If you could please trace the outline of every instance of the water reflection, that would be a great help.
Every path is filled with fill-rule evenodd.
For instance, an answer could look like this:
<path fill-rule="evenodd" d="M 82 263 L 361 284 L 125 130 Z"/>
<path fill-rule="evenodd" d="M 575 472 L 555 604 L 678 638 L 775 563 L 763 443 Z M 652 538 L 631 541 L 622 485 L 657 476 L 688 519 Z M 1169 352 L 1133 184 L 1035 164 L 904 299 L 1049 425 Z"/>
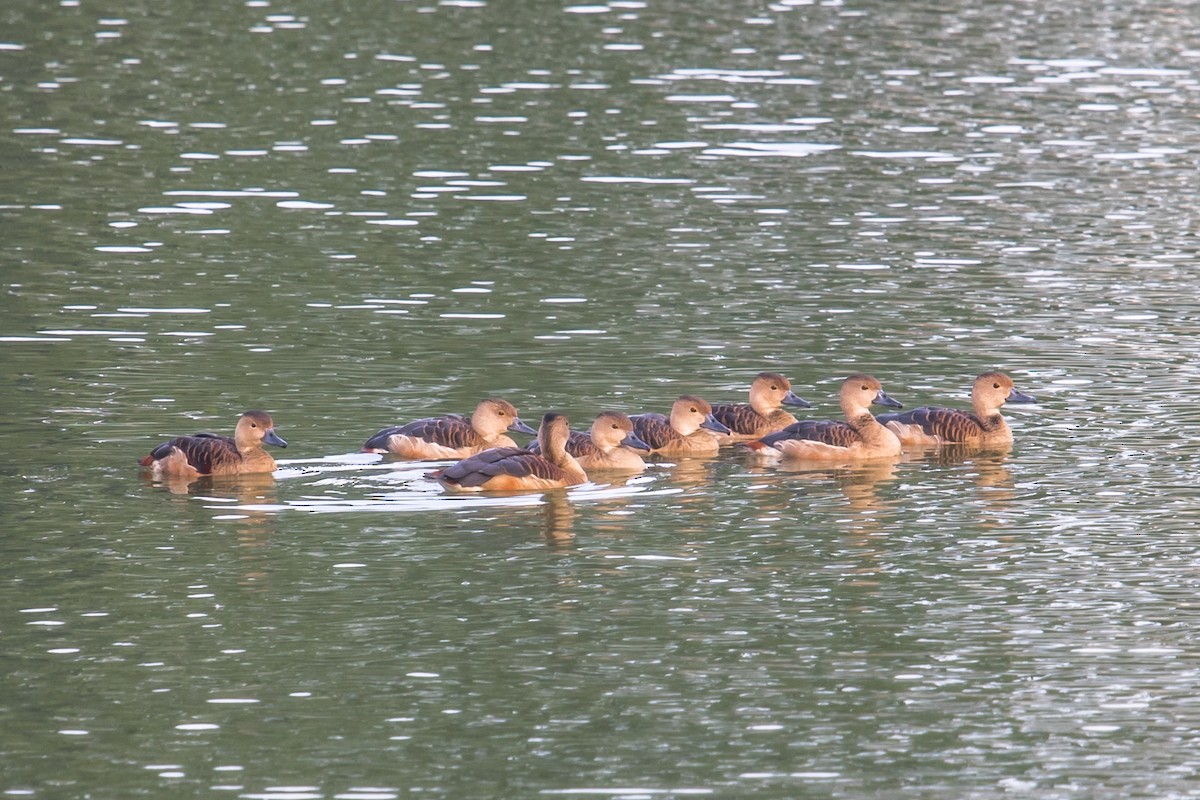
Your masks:
<path fill-rule="evenodd" d="M 806 787 L 857 798 L 895 795 L 896 786 L 957 797 L 1157 794 L 1192 797 L 1197 729 L 1189 655 L 1197 625 L 1193 409 L 1198 285 L 1193 205 L 1196 61 L 1186 6 L 1138 1 L 1040 4 L 769 3 L 754 7 L 704 0 L 569 5 L 370 1 L 336 17 L 305 1 L 285 10 L 256 0 L 227 12 L 97 18 L 94 7 L 69 2 L 6 4 L 0 67 L 9 125 L 0 131 L 6 259 L 0 318 L 0 442 L 5 536 L 6 678 L 2 792 L 166 796 L 197 786 L 256 795 L 801 794 Z M 340 455 L 382 419 L 427 416 L 495 393 L 578 417 L 738 383 L 752 365 L 779 368 L 803 394 L 852 366 L 916 387 L 949 387 L 982 358 L 1010 365 L 1061 404 L 1017 430 L 1017 448 L 1001 455 L 942 450 L 885 466 L 758 469 L 733 456 L 653 464 L 641 478 L 520 497 L 448 499 L 415 468 Z M 262 404 L 287 412 L 291 456 L 268 486 L 140 486 L 128 460 L 146 442 L 148 414 Z M 228 567 L 259 591 L 226 591 Z M 362 758 L 385 750 L 386 769 Z"/>

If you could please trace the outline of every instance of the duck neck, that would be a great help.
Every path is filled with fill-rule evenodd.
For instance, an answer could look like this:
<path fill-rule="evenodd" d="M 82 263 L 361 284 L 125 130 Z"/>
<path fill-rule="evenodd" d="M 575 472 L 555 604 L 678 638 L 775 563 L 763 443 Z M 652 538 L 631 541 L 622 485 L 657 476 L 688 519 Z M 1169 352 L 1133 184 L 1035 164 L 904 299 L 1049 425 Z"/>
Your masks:
<path fill-rule="evenodd" d="M 780 407 L 780 405 L 772 402 L 769 398 L 751 396 L 749 405 L 753 411 L 762 417 L 768 417 Z"/>
<path fill-rule="evenodd" d="M 864 409 L 855 414 L 847 416 L 847 422 L 862 438 L 866 442 L 871 443 L 881 440 L 888 431 L 880 424 L 869 410 Z"/>
<path fill-rule="evenodd" d="M 1008 429 L 1007 423 L 998 410 L 990 414 L 975 414 L 983 431 L 989 433 L 1004 431 Z"/>
<path fill-rule="evenodd" d="M 582 477 L 586 480 L 586 474 L 576 458 L 569 453 L 562 444 L 555 442 L 557 446 L 549 449 L 546 453 L 547 460 L 571 474 Z"/>

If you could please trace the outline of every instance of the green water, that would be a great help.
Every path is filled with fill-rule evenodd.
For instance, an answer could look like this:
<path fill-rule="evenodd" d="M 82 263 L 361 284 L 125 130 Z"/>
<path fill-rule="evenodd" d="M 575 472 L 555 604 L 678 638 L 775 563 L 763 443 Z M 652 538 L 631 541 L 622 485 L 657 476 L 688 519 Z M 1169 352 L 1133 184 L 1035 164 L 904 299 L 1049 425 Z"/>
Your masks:
<path fill-rule="evenodd" d="M 1199 307 L 1194 205 L 1197 57 L 1182 10 L 1151 3 L 628 3 L 463 3 L 126 3 L 120 8 L 16 1 L 0 9 L 0 629 L 0 792 L 16 797 L 618 797 L 1061 798 L 1198 796 L 1196 471 L 1191 440 Z M 378 428 L 504 396 L 530 421 L 558 408 L 583 429 L 597 410 L 665 411 L 679 394 L 738 401 L 760 370 L 784 372 L 820 419 L 837 416 L 836 389 L 848 371 L 870 371 L 903 403 L 964 405 L 973 374 L 995 366 L 1042 402 L 1009 411 L 1017 442 L 1010 454 L 924 453 L 889 466 L 818 470 L 761 467 L 730 451 L 711 459 L 654 462 L 645 475 L 543 495 L 452 498 L 423 476 L 431 468 L 356 453 Z M 275 476 L 164 487 L 141 480 L 134 462 L 166 437 L 207 429 L 229 432 L 244 408 L 266 408 L 289 443 Z"/>

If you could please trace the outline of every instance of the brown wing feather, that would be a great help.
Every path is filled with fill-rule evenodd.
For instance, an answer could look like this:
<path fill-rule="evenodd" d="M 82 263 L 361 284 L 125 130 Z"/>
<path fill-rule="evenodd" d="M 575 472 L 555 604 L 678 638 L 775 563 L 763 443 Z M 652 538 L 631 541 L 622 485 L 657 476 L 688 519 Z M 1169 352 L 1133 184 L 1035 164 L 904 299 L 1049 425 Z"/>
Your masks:
<path fill-rule="evenodd" d="M 498 476 L 513 478 L 532 477 L 550 480 L 565 480 L 567 476 L 564 470 L 539 455 L 520 448 L 497 448 L 487 450 L 462 460 L 443 471 L 440 477 L 444 480 L 465 487 L 476 487 L 485 485 L 488 481 Z"/>
<path fill-rule="evenodd" d="M 240 463 L 242 458 L 232 438 L 211 434 L 198 434 L 193 436 L 178 437 L 157 447 L 150 455 L 155 459 L 166 458 L 175 447 L 182 452 L 191 466 L 202 474 L 209 474 Z"/>
<path fill-rule="evenodd" d="M 394 435 L 404 435 L 452 448 L 476 447 L 484 443 L 471 426 L 469 420 L 459 415 L 453 414 L 444 416 L 419 419 L 402 425 L 381 430 L 367 441 L 363 447 L 386 449 L 388 440 Z"/>
<path fill-rule="evenodd" d="M 762 435 L 770 432 L 768 420 L 761 415 L 748 404 L 720 404 L 713 406 L 713 416 L 735 434 L 748 435 Z"/>
<path fill-rule="evenodd" d="M 668 445 L 680 437 L 678 433 L 671 428 L 668 416 L 656 413 L 647 413 L 631 416 L 635 434 L 653 449 L 657 449 Z"/>
<path fill-rule="evenodd" d="M 601 451 L 593 442 L 589 433 L 572 431 L 566 446 L 566 451 L 576 458 L 587 456 L 601 455 Z M 541 455 L 540 443 L 535 439 L 524 449 L 528 452 Z"/>
<path fill-rule="evenodd" d="M 845 422 L 835 421 L 819 421 L 805 420 L 793 424 L 760 440 L 767 445 L 773 446 L 777 443 L 786 440 L 809 440 L 840 447 L 848 447 L 862 440 L 859 434 Z"/>
<path fill-rule="evenodd" d="M 985 429 L 980 420 L 973 414 L 955 409 L 940 407 L 920 407 L 904 413 L 880 415 L 877 419 L 884 425 L 893 419 L 903 425 L 918 425 L 927 435 L 936 436 L 947 442 L 965 442 L 982 435 Z"/>
<path fill-rule="evenodd" d="M 595 445 L 589 433 L 583 432 L 572 432 L 568 440 L 566 447 L 566 451 L 576 458 L 597 456 L 602 454 L 600 448 Z"/>

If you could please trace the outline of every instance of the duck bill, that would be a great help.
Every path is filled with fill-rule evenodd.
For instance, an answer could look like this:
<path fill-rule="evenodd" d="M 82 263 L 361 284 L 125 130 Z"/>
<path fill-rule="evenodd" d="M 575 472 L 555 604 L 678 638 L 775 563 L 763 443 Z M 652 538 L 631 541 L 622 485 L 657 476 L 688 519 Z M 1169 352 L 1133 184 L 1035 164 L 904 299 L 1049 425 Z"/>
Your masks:
<path fill-rule="evenodd" d="M 880 389 L 873 401 L 873 403 L 884 406 L 893 408 L 902 409 L 903 405 L 885 392 L 884 390 Z"/>
<path fill-rule="evenodd" d="M 267 430 L 263 438 L 264 443 L 282 448 L 286 448 L 288 446 L 286 441 L 276 434 L 273 428 Z"/>
<path fill-rule="evenodd" d="M 529 435 L 537 435 L 538 432 L 525 423 L 518 417 L 515 417 L 507 428 L 510 430 Z"/>
<path fill-rule="evenodd" d="M 732 434 L 729 428 L 719 421 L 710 413 L 706 417 L 706 418 L 700 427 L 725 435 Z"/>
<path fill-rule="evenodd" d="M 652 448 L 634 433 L 630 431 L 621 442 L 622 446 L 630 448 L 634 450 L 649 452 Z"/>
<path fill-rule="evenodd" d="M 1006 399 L 1006 403 L 1038 403 L 1037 399 L 1033 396 L 1019 391 L 1014 388 L 1010 392 Z"/>
<path fill-rule="evenodd" d="M 781 401 L 783 405 L 793 406 L 801 408 L 812 408 L 811 403 L 798 396 L 793 391 L 788 391 L 784 398 Z"/>

